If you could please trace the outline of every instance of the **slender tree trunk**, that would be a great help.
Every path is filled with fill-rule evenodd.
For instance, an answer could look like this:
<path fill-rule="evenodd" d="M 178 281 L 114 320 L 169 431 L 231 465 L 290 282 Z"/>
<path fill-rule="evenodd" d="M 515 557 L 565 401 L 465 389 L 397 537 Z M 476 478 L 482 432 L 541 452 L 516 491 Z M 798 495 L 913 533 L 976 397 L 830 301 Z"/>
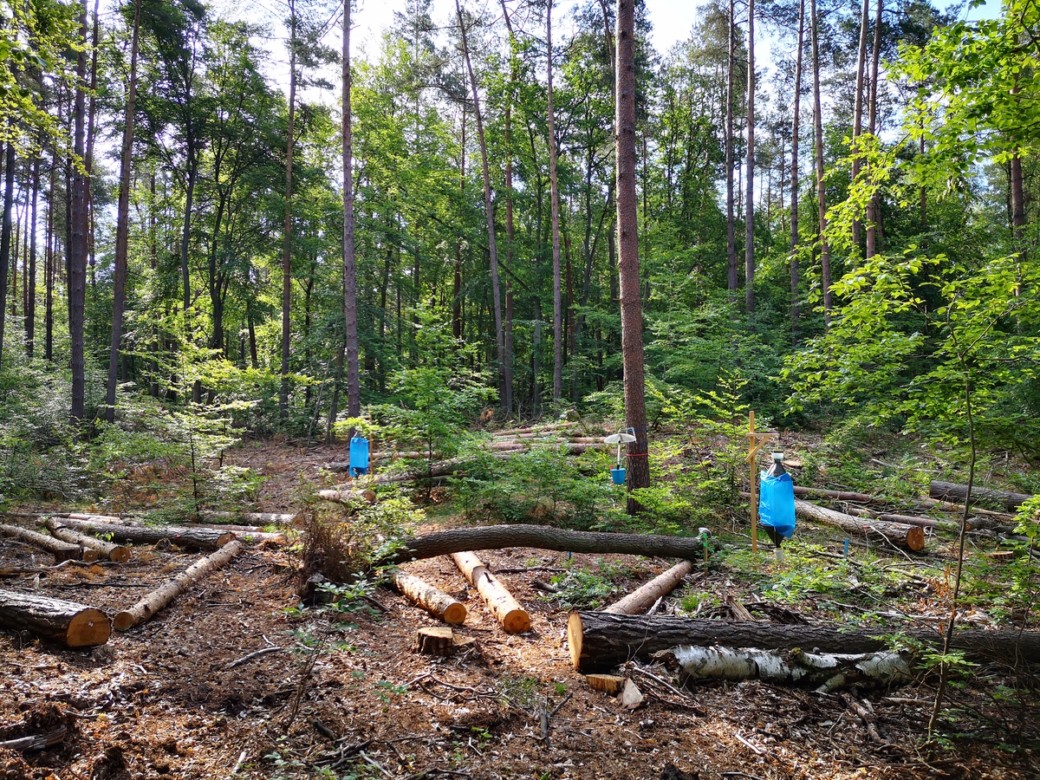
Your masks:
<path fill-rule="evenodd" d="M 734 181 L 735 153 L 734 146 L 734 122 L 735 46 L 735 0 L 730 0 L 728 18 L 728 43 L 725 123 L 726 209 L 727 267 L 727 289 L 734 293 L 737 289 L 738 283 L 737 257 L 735 240 Z"/>
<path fill-rule="evenodd" d="M 347 373 L 348 415 L 355 418 L 360 415 L 360 390 L 359 351 L 357 317 L 357 290 L 354 231 L 354 190 L 353 181 L 351 88 L 352 84 L 350 46 L 351 0 L 344 0 L 342 55 L 342 126 L 344 209 L 343 254 L 344 310 Z"/>
<path fill-rule="evenodd" d="M 863 0 L 861 12 L 854 100 L 854 110 L 852 136 L 853 146 L 862 132 L 864 86 L 866 74 L 866 57 L 869 22 L 869 10 L 870 0 Z M 862 228 L 860 220 L 857 218 L 852 221 L 852 236 L 853 244 L 858 248 L 861 242 L 861 232 Z M 861 162 L 858 156 L 854 154 L 852 165 L 852 178 L 854 182 L 861 172 Z"/>
<path fill-rule="evenodd" d="M 87 120 L 84 161 L 87 179 L 86 198 L 86 219 L 87 225 L 86 238 L 87 254 L 90 273 L 90 283 L 92 291 L 96 290 L 95 213 L 93 198 L 94 148 L 95 138 L 98 58 L 100 29 L 98 13 L 100 0 L 95 0 L 93 10 L 89 96 L 87 103 Z"/>
<path fill-rule="evenodd" d="M 4 159 L 4 194 L 2 224 L 0 228 L 0 366 L 2 366 L 6 313 L 6 298 L 8 290 L 8 278 L 11 250 L 13 228 L 15 148 L 12 142 L 6 144 Z"/>
<path fill-rule="evenodd" d="M 790 252 L 790 286 L 791 292 L 790 311 L 792 343 L 797 343 L 798 335 L 799 305 L 799 288 L 800 274 L 798 254 L 799 240 L 799 188 L 800 182 L 799 167 L 800 131 L 800 103 L 801 99 L 804 40 L 805 0 L 799 0 L 799 22 L 796 54 L 792 125 L 791 170 L 791 205 L 790 209 L 791 229 Z"/>
<path fill-rule="evenodd" d="M 821 284 L 824 304 L 825 320 L 829 324 L 832 305 L 830 286 L 831 286 L 830 250 L 826 232 L 826 198 L 824 176 L 822 109 L 820 87 L 819 17 L 817 13 L 816 0 L 810 0 L 812 62 L 813 74 L 814 120 L 816 183 L 820 248 L 821 254 Z"/>
<path fill-rule="evenodd" d="M 87 193 L 88 181 L 86 175 L 77 168 L 72 175 L 73 185 L 71 222 L 73 239 L 69 254 L 69 276 L 72 389 L 70 414 L 74 420 L 82 421 L 85 411 L 85 365 L 84 332 L 85 285 L 87 254 Z M 84 51 L 80 51 L 77 57 L 76 74 L 77 78 L 74 113 L 74 151 L 77 158 L 82 159 L 85 149 L 85 94 L 86 56 Z M 87 19 L 86 0 L 80 14 L 81 34 L 85 50 L 87 34 Z"/>
<path fill-rule="evenodd" d="M 454 277 L 453 284 L 453 336 L 457 344 L 461 344 L 463 333 L 462 257 L 462 240 L 457 238 L 455 245 Z M 466 111 L 461 110 L 461 136 L 459 166 L 459 189 L 464 195 L 466 182 Z M 507 198 L 507 252 L 512 252 L 511 218 L 512 214 L 510 197 L 512 169 L 511 156 L 507 150 L 506 178 Z M 506 148 L 510 150 L 510 117 L 507 107 L 506 120 Z M 385 286 L 384 288 L 384 307 L 385 311 Z"/>
<path fill-rule="evenodd" d="M 504 175 L 506 224 L 506 253 L 508 267 L 513 268 L 515 248 L 514 193 L 513 175 L 514 169 L 512 138 L 512 115 L 513 93 L 518 81 L 515 35 L 505 0 L 500 1 L 509 36 L 510 50 L 510 84 L 504 114 L 504 141 L 506 158 Z M 510 378 L 513 373 L 513 299 L 512 284 L 506 283 L 506 302 L 504 343 L 505 355 L 510 362 L 507 368 Z M 512 413 L 512 399 L 509 407 L 503 408 L 507 417 Z"/>
<path fill-rule="evenodd" d="M 279 414 L 283 423 L 287 420 L 288 412 L 291 323 L 292 247 L 293 214 L 292 210 L 295 103 L 295 97 L 297 82 L 297 45 L 295 0 L 289 0 L 290 24 L 290 37 L 289 41 L 290 59 L 287 138 L 286 151 L 285 184 L 283 227 L 282 268 L 281 358 L 281 379 L 279 399 Z"/>
<path fill-rule="evenodd" d="M 634 0 L 617 0 L 617 38 L 616 111 L 617 207 L 622 347 L 625 410 L 628 426 L 633 429 L 637 441 L 628 447 L 628 486 L 630 490 L 649 486 L 649 471 L 647 453 L 647 424 L 644 394 L 644 362 L 642 336 L 642 308 L 637 227 L 638 221 L 636 183 L 637 171 L 635 113 L 635 52 Z M 630 514 L 639 510 L 638 502 L 630 497 L 628 507 Z"/>
<path fill-rule="evenodd" d="M 554 401 L 559 401 L 562 396 L 563 339 L 561 273 L 560 222 L 560 204 L 557 165 L 557 147 L 555 135 L 555 120 L 553 102 L 552 0 L 548 0 L 546 12 L 547 56 L 547 109 L 552 245 L 553 271 L 553 326 L 554 348 L 553 386 L 552 397 Z"/>
<path fill-rule="evenodd" d="M 24 308 L 25 316 L 26 351 L 28 358 L 32 359 L 34 352 L 36 304 L 37 260 L 37 233 L 38 203 L 40 184 L 40 158 L 38 154 L 33 161 L 31 177 L 31 202 L 28 230 L 29 245 L 28 250 L 28 260 L 25 279 L 23 283 L 25 290 L 25 304 Z"/>
<path fill-rule="evenodd" d="M 505 348 L 497 249 L 494 220 L 494 207 L 491 188 L 488 156 L 476 77 L 472 65 L 468 42 L 467 30 L 459 0 L 455 0 L 456 11 L 459 24 L 465 65 L 471 89 L 478 140 L 481 155 L 484 196 L 489 245 L 489 257 L 492 288 L 492 299 L 491 306 L 494 322 L 498 368 L 500 379 L 500 399 L 502 407 L 507 410 L 512 408 L 512 377 L 510 367 L 511 362 L 505 354 Z"/>
<path fill-rule="evenodd" d="M 125 108 L 120 167 L 120 178 L 117 208 L 117 224 L 115 248 L 113 286 L 113 306 L 106 397 L 105 417 L 110 423 L 115 419 L 116 390 L 122 334 L 122 325 L 125 303 L 125 290 L 128 268 L 129 203 L 137 81 L 137 65 L 141 0 L 135 0 L 131 45 L 130 66 L 127 102 Z"/>
<path fill-rule="evenodd" d="M 745 308 L 747 313 L 752 313 L 755 307 L 754 286 L 755 263 L 754 256 L 754 196 L 755 136 L 755 83 L 754 30 L 755 0 L 748 0 L 748 62 L 747 85 L 747 137 L 745 185 L 746 189 L 745 204 L 746 209 L 745 228 Z"/>
<path fill-rule="evenodd" d="M 869 132 L 876 136 L 878 129 L 879 67 L 883 5 L 883 0 L 877 0 L 870 78 L 869 111 Z M 879 208 L 880 200 L 875 192 L 868 201 L 866 209 L 866 236 L 865 257 L 870 258 L 878 253 L 878 222 L 880 218 Z"/>
<path fill-rule="evenodd" d="M 45 241 L 45 319 L 44 325 L 45 331 L 44 357 L 48 361 L 53 360 L 53 298 L 55 275 L 55 233 L 54 228 L 57 167 L 57 159 L 52 155 L 49 173 L 48 200 L 48 217 Z"/>

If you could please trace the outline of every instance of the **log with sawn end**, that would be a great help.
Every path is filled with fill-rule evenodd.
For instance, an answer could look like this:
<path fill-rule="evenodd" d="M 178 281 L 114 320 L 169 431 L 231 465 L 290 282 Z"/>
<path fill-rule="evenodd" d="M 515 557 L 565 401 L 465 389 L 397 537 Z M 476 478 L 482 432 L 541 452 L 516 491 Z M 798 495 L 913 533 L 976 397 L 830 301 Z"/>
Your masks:
<path fill-rule="evenodd" d="M 460 552 L 511 547 L 527 547 L 567 552 L 603 554 L 613 553 L 693 560 L 703 555 L 703 542 L 697 537 L 681 537 L 657 535 L 575 531 L 544 526 L 520 524 L 446 529 L 405 540 L 400 548 L 379 561 L 378 565 L 397 564 Z"/>
<path fill-rule="evenodd" d="M 843 513 L 821 507 L 804 501 L 795 500 L 795 513 L 800 517 L 820 523 L 837 527 L 854 534 L 868 536 L 880 536 L 899 547 L 914 552 L 919 552 L 925 548 L 925 536 L 924 529 L 918 526 L 875 520 L 859 519 Z"/>
<path fill-rule="evenodd" d="M 131 607 L 116 614 L 114 623 L 117 630 L 125 631 L 147 620 L 165 607 L 175 598 L 193 584 L 214 570 L 226 564 L 243 548 L 242 541 L 233 540 L 214 553 L 200 559 L 179 575 L 148 594 Z"/>
<path fill-rule="evenodd" d="M 781 625 L 756 622 L 734 622 L 666 616 L 630 616 L 591 611 L 574 611 L 569 616 L 567 634 L 571 660 L 576 670 L 582 672 L 602 671 L 637 657 L 649 657 L 655 653 L 683 645 L 746 647 L 770 649 L 809 648 L 828 653 L 863 653 L 887 649 L 887 643 L 880 637 L 884 629 L 842 629 L 805 625 Z M 964 651 L 968 657 L 990 660 L 1040 662 L 1040 632 L 1023 632 L 1016 630 L 960 630 L 954 632 L 951 649 Z M 943 635 L 931 630 L 903 630 L 910 638 L 932 646 L 942 646 Z"/>
<path fill-rule="evenodd" d="M 395 588 L 413 602 L 444 622 L 455 625 L 464 623 L 467 615 L 467 608 L 459 601 L 416 576 L 398 570 L 391 573 L 390 580 Z"/>
<path fill-rule="evenodd" d="M 973 486 L 971 492 L 971 501 L 999 506 L 1008 512 L 1015 512 L 1023 503 L 1034 497 L 1029 494 Z M 929 495 L 934 499 L 964 503 L 968 494 L 968 486 L 935 480 L 930 483 Z"/>
<path fill-rule="evenodd" d="M 108 641 L 111 631 L 111 622 L 103 612 L 87 605 L 38 595 L 0 590 L 0 626 L 11 629 L 24 630 L 60 643 L 69 648 L 80 648 L 101 645 Z"/>
<path fill-rule="evenodd" d="M 216 530 L 187 526 L 146 526 L 115 524 L 78 520 L 70 517 L 61 519 L 62 525 L 96 535 L 107 536 L 115 540 L 140 544 L 154 544 L 164 539 L 179 546 L 191 549 L 215 549 L 226 545 L 235 538 L 235 534 L 225 530 Z"/>
<path fill-rule="evenodd" d="M 682 561 L 651 580 L 639 588 L 603 610 L 608 613 L 637 615 L 645 613 L 658 599 L 669 594 L 676 588 L 686 575 L 692 571 L 692 561 Z"/>
<path fill-rule="evenodd" d="M 81 533 L 63 526 L 60 521 L 49 517 L 45 522 L 45 526 L 53 536 L 63 541 L 95 550 L 101 555 L 114 562 L 121 563 L 129 561 L 132 556 L 131 551 L 128 547 L 99 539 L 93 536 Z"/>
<path fill-rule="evenodd" d="M 377 496 L 374 490 L 370 489 L 356 489 L 342 488 L 340 489 L 324 489 L 318 491 L 318 495 L 322 500 L 344 504 L 350 506 L 360 506 L 364 504 L 372 505 L 376 504 Z"/>
<path fill-rule="evenodd" d="M 845 506 L 845 512 L 852 516 L 887 522 L 918 526 L 924 528 L 938 528 L 952 532 L 959 531 L 960 521 L 944 520 L 922 516 L 887 513 L 879 513 L 855 506 Z M 970 521 L 966 530 L 973 530 Z"/>
<path fill-rule="evenodd" d="M 97 560 L 102 556 L 97 550 L 68 542 L 18 526 L 0 524 L 0 535 L 16 539 L 53 554 L 57 561 L 72 560 L 80 560 L 90 562 Z"/>
<path fill-rule="evenodd" d="M 470 552 L 458 552 L 451 556 L 456 565 L 481 596 L 507 633 L 520 633 L 530 629 L 531 619 L 529 614 L 477 557 Z"/>

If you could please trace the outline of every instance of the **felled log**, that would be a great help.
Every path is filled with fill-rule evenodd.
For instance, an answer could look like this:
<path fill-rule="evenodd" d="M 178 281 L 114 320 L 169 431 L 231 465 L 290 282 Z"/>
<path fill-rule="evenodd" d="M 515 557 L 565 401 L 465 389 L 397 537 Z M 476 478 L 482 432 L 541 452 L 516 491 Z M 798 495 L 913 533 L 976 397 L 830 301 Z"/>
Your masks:
<path fill-rule="evenodd" d="M 29 631 L 34 634 L 60 643 L 69 648 L 92 647 L 106 643 L 111 633 L 111 622 L 103 612 L 87 605 L 43 596 L 0 590 L 0 623 L 4 628 Z"/>
<path fill-rule="evenodd" d="M 96 535 L 111 536 L 112 539 L 139 544 L 153 544 L 161 540 L 165 540 L 182 547 L 193 549 L 215 549 L 226 545 L 235 538 L 235 534 L 229 531 L 186 526 L 144 526 L 104 523 L 80 520 L 70 517 L 62 520 L 61 524 Z"/>
<path fill-rule="evenodd" d="M 0 536 L 17 539 L 54 555 L 57 561 L 72 560 L 95 561 L 100 558 L 100 554 L 97 550 L 68 542 L 24 528 L 4 524 L 0 524 Z"/>
<path fill-rule="evenodd" d="M 0 749 L 18 750 L 24 752 L 40 751 L 62 743 L 68 735 L 68 727 L 63 724 L 44 732 L 9 740 L 0 741 Z"/>
<path fill-rule="evenodd" d="M 224 520 L 236 523 L 259 525 L 293 526 L 299 518 L 302 513 L 238 512 L 232 512 L 204 510 L 199 514 L 201 518 L 210 522 L 215 522 L 223 524 Z"/>
<path fill-rule="evenodd" d="M 795 495 L 823 498 L 839 501 L 847 501 L 863 503 L 875 503 L 879 502 L 883 503 L 887 500 L 881 498 L 857 492 L 829 490 L 795 485 L 794 489 Z"/>
<path fill-rule="evenodd" d="M 351 505 L 366 503 L 371 505 L 376 503 L 376 494 L 374 490 L 368 489 L 342 489 L 326 489 L 318 491 L 318 495 L 322 500 Z"/>
<path fill-rule="evenodd" d="M 186 570 L 158 588 L 147 594 L 133 606 L 116 614 L 114 624 L 117 630 L 125 631 L 149 619 L 189 587 L 212 571 L 224 565 L 243 549 L 242 541 L 234 540 L 221 547 L 218 551 L 200 559 Z"/>
<path fill-rule="evenodd" d="M 919 497 L 914 500 L 916 508 L 925 510 L 936 508 L 959 515 L 963 513 L 963 502 L 959 504 L 927 497 Z M 970 508 L 971 514 L 991 518 L 995 522 L 1000 522 L 1008 524 L 1012 524 L 1014 520 L 1014 513 L 1000 512 L 974 505 Z"/>
<path fill-rule="evenodd" d="M 804 501 L 795 500 L 796 515 L 820 523 L 837 527 L 854 534 L 868 536 L 874 535 L 883 537 L 897 546 L 917 553 L 925 548 L 925 530 L 918 526 L 875 520 L 859 519 L 843 513 L 821 507 Z"/>
<path fill-rule="evenodd" d="M 877 520 L 918 526 L 924 528 L 939 528 L 956 532 L 960 527 L 959 521 L 941 520 L 929 517 L 891 513 L 879 513 L 855 506 L 846 506 L 844 512 L 854 516 Z M 967 530 L 972 530 L 972 524 L 968 523 Z"/>
<path fill-rule="evenodd" d="M 707 647 L 686 645 L 654 656 L 671 667 L 671 661 L 678 664 L 685 680 L 736 680 L 753 679 L 782 684 L 814 686 L 818 692 L 825 693 L 855 684 L 879 686 L 902 684 L 912 679 L 910 657 L 895 651 L 888 650 L 866 653 L 820 653 L 806 652 L 798 648 L 787 650 L 767 650 L 718 646 Z"/>
<path fill-rule="evenodd" d="M 451 556 L 457 566 L 475 588 L 507 633 L 519 633 L 529 630 L 531 623 L 530 615 L 516 600 L 494 575 L 490 573 L 481 561 L 470 552 L 457 552 Z"/>
<path fill-rule="evenodd" d="M 1033 495 L 973 486 L 971 493 L 972 502 L 990 503 L 999 506 L 1009 512 L 1014 512 L 1026 501 L 1032 499 Z M 968 487 L 964 485 L 934 480 L 930 482 L 930 497 L 941 500 L 964 503 L 967 497 Z"/>
<path fill-rule="evenodd" d="M 128 547 L 99 539 L 64 527 L 55 518 L 48 518 L 45 524 L 50 533 L 56 538 L 71 544 L 75 544 L 85 549 L 95 550 L 101 556 L 118 563 L 129 561 L 131 557 L 131 551 Z"/>
<path fill-rule="evenodd" d="M 427 627 L 418 630 L 416 640 L 416 651 L 421 654 L 445 657 L 451 655 L 454 649 L 454 635 L 452 629 L 447 627 Z"/>
<path fill-rule="evenodd" d="M 390 579 L 395 588 L 413 602 L 437 618 L 449 624 L 461 624 L 465 621 L 467 614 L 467 608 L 459 601 L 416 576 L 398 570 L 393 572 Z"/>
<path fill-rule="evenodd" d="M 602 671 L 633 658 L 648 657 L 657 652 L 684 645 L 746 647 L 767 649 L 808 648 L 827 653 L 865 653 L 888 649 L 886 643 L 877 637 L 882 631 L 878 629 L 855 629 L 845 630 L 809 625 L 783 625 L 754 622 L 733 622 L 665 616 L 630 616 L 591 611 L 574 611 L 568 618 L 568 638 L 571 660 L 576 670 L 582 672 Z M 990 660 L 1040 662 L 1040 632 L 1021 632 L 1017 630 L 959 630 L 953 634 L 952 650 L 962 650 L 970 657 Z M 901 632 L 929 646 L 941 646 L 943 637 L 933 630 L 905 630 Z"/>
<path fill-rule="evenodd" d="M 401 547 L 377 563 L 381 565 L 400 564 L 409 561 L 468 551 L 512 547 L 526 547 L 583 553 L 626 554 L 694 560 L 703 555 L 703 545 L 699 537 L 679 537 L 654 535 L 575 531 L 535 525 L 510 524 L 504 525 L 447 529 L 406 540 Z"/>
<path fill-rule="evenodd" d="M 691 561 L 682 561 L 643 585 L 639 588 L 603 610 L 608 613 L 636 615 L 645 613 L 657 600 L 670 593 L 677 587 L 684 577 L 692 571 L 693 565 Z"/>

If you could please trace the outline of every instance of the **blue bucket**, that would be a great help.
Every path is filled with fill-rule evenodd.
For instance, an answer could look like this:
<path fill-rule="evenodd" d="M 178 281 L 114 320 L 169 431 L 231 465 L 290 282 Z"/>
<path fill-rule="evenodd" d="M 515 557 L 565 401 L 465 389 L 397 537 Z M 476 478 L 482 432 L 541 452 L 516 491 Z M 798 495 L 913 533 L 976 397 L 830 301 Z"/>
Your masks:
<path fill-rule="evenodd" d="M 369 466 L 369 443 L 368 439 L 360 436 L 355 436 L 350 439 L 349 459 L 350 475 L 353 477 L 367 473 Z"/>
<path fill-rule="evenodd" d="M 624 485 L 626 481 L 627 468 L 622 467 L 611 468 L 611 477 L 613 485 Z"/>

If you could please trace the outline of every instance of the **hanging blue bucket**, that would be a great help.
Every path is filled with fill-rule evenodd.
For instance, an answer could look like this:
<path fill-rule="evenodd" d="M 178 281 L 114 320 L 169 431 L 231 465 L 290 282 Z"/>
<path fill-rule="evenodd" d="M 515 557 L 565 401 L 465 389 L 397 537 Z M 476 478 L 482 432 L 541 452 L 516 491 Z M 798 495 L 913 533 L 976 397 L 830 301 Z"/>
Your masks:
<path fill-rule="evenodd" d="M 350 444 L 349 472 L 351 476 L 355 477 L 368 472 L 369 464 L 369 443 L 368 439 L 360 436 L 351 437 Z"/>
<path fill-rule="evenodd" d="M 622 467 L 611 468 L 611 477 L 613 485 L 624 485 L 626 481 L 627 468 Z"/>

